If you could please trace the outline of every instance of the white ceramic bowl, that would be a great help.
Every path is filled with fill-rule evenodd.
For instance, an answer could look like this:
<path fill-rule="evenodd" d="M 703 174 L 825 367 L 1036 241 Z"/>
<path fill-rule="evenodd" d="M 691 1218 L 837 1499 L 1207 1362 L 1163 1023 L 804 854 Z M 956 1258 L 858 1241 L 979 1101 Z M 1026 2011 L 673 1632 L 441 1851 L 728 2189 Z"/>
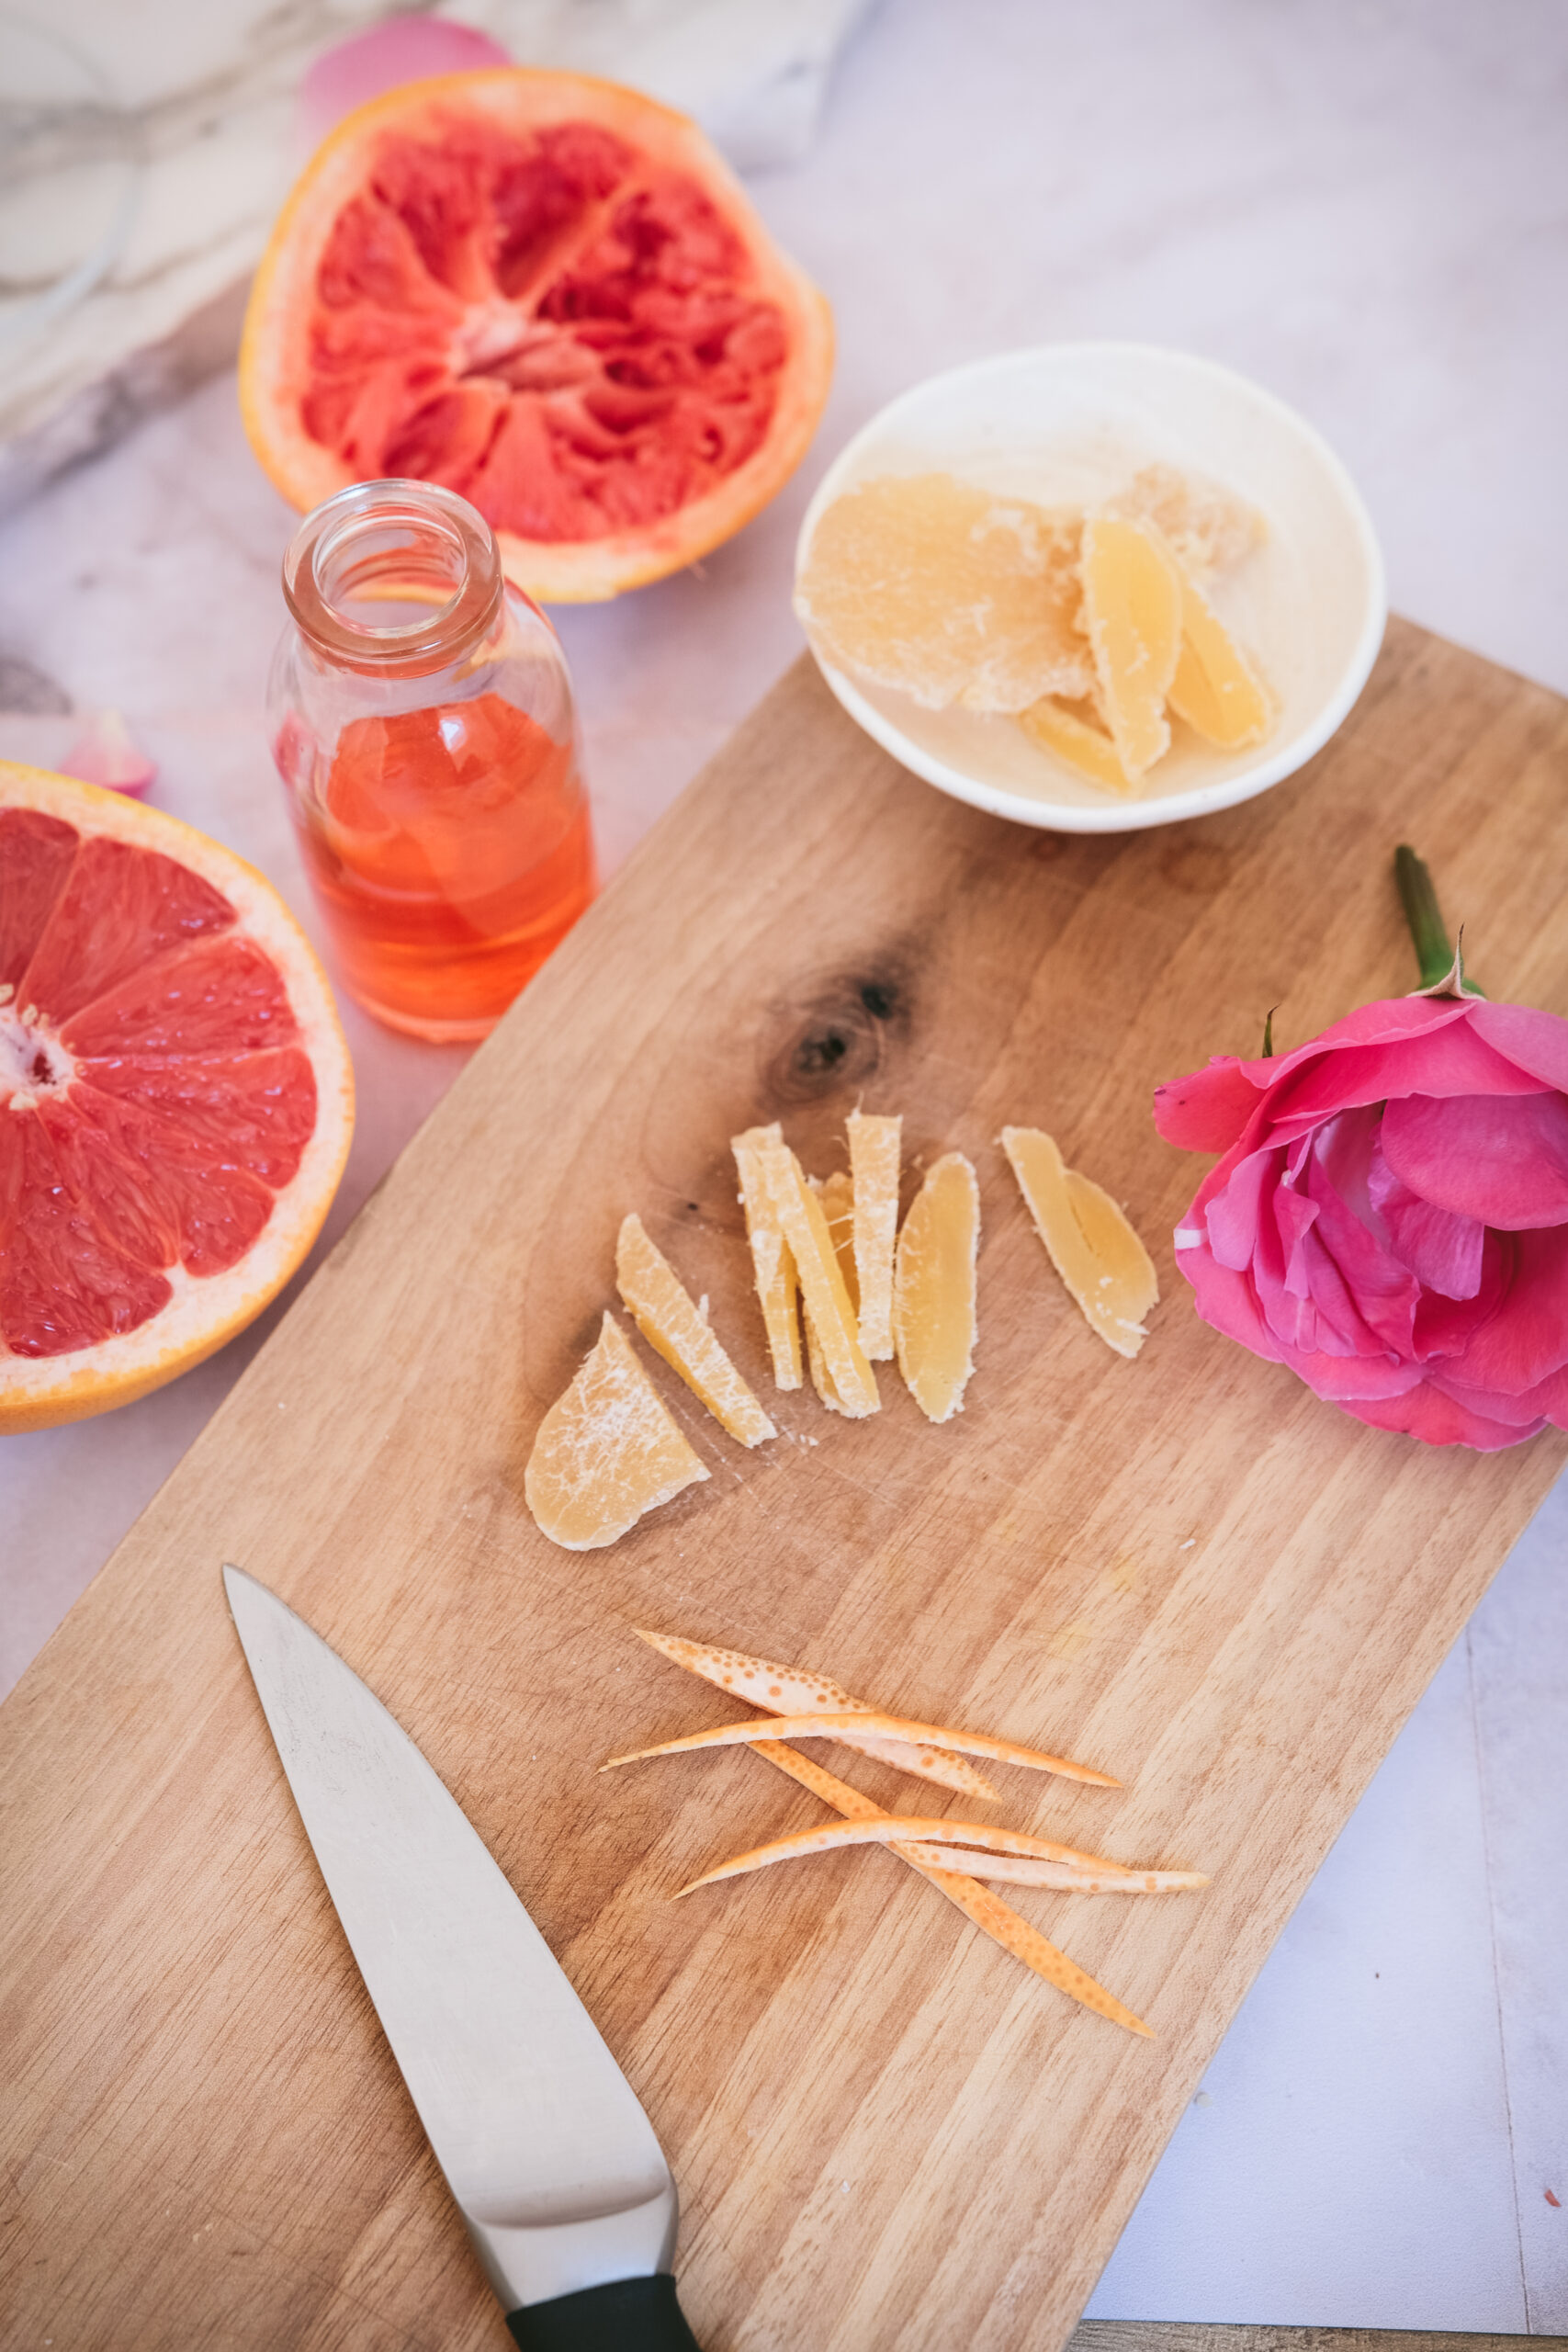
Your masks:
<path fill-rule="evenodd" d="M 998 493 L 1089 506 L 1113 495 L 1142 464 L 1163 463 L 1217 483 L 1250 503 L 1264 517 L 1267 537 L 1211 594 L 1219 616 L 1257 659 L 1276 704 L 1276 722 L 1263 743 L 1230 754 L 1202 744 L 1185 729 L 1132 798 L 1100 792 L 1004 717 L 921 707 L 908 695 L 856 680 L 817 655 L 826 681 L 844 709 L 898 761 L 942 790 L 996 814 L 1043 828 L 1077 831 L 1130 831 L 1198 816 L 1249 798 L 1300 769 L 1340 726 L 1365 684 L 1384 633 L 1386 601 L 1382 559 L 1364 506 L 1345 469 L 1314 429 L 1274 396 L 1218 364 L 1190 355 L 1127 343 L 1050 345 L 979 362 L 928 380 L 895 400 L 855 435 L 829 469 L 806 513 L 798 543 L 797 574 L 823 510 L 856 482 L 889 474 L 944 470 Z"/>

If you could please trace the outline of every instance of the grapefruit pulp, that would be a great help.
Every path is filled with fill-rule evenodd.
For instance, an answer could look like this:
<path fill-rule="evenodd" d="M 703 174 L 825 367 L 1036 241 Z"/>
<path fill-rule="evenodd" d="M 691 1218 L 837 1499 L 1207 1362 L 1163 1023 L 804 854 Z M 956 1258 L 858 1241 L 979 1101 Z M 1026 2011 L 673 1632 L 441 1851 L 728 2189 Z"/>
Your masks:
<path fill-rule="evenodd" d="M 777 492 L 803 456 L 825 401 L 831 370 L 831 326 L 822 296 L 774 244 L 739 184 L 694 123 L 635 92 L 587 77 L 513 67 L 447 75 L 394 89 L 344 119 L 305 169 L 278 220 L 252 291 L 239 368 L 242 408 L 253 447 L 281 492 L 304 511 L 356 480 L 407 477 L 439 481 L 471 501 L 495 530 L 508 577 L 545 601 L 593 601 L 668 574 L 727 539 Z"/>
<path fill-rule="evenodd" d="M 328 986 L 310 945 L 270 885 L 227 849 L 168 816 L 93 786 L 0 762 L 0 1433 L 79 1419 L 132 1400 L 202 1360 L 254 1317 L 304 1258 L 337 1187 L 353 1130 L 353 1072 Z"/>

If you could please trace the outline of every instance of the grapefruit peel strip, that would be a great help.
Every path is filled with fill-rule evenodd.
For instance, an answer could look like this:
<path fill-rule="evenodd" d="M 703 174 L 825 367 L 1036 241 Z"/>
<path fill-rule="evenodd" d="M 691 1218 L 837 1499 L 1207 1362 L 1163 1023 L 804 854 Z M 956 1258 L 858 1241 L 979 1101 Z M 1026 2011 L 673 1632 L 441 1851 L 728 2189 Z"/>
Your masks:
<path fill-rule="evenodd" d="M 963 1873 L 919 1860 L 913 1848 L 896 1843 L 891 1849 L 935 1887 L 988 1937 L 1032 1972 L 1077 2001 L 1139 2036 L 1154 2038 L 1150 2028 L 988 1889 Z M 846 1816 L 859 1822 L 881 1817 L 881 1808 L 813 1761 L 780 1742 L 762 1742 L 755 1749 L 759 1755 Z"/>
<path fill-rule="evenodd" d="M 1057 1891 L 1084 1893 L 1158 1894 L 1197 1890 L 1210 1883 L 1207 1873 L 1179 1871 L 1137 1871 L 1117 1867 L 1111 1872 L 1088 1871 L 1077 1866 L 1029 1856 L 978 1853 L 965 1861 L 971 1873 L 981 1878 Z M 941 1845 L 914 1842 L 908 1849 L 915 1858 L 939 1867 L 952 1859 Z"/>
<path fill-rule="evenodd" d="M 919 1745 L 1042 1770 L 1090 1785 L 1113 1789 L 1123 1785 L 1114 1777 L 1077 1762 L 1037 1751 L 1008 1740 L 953 1730 L 911 1719 L 876 1713 L 842 1712 L 820 1715 L 786 1715 L 769 1721 L 724 1724 L 607 1759 L 601 1771 L 655 1757 L 768 1739 L 839 1738 L 845 1732 L 904 1739 Z"/>
<path fill-rule="evenodd" d="M 634 1211 L 623 1220 L 616 1245 L 616 1280 L 621 1297 L 648 1343 L 668 1362 L 731 1437 L 749 1448 L 777 1436 L 776 1429 Z"/>
<path fill-rule="evenodd" d="M 828 1679 L 748 1654 L 709 1646 L 634 1627 L 637 1636 L 670 1660 L 708 1682 L 773 1714 L 805 1713 L 816 1707 L 840 1713 L 871 1713 L 876 1711 Z M 995 1801 L 998 1792 L 978 1770 L 958 1755 L 921 1747 L 908 1741 L 843 1733 L 840 1743 L 927 1782 L 936 1782 L 974 1798 Z"/>
<path fill-rule="evenodd" d="M 934 1847 L 961 1847 L 967 1850 L 960 1859 L 978 1864 L 979 1857 L 969 1850 L 978 1847 L 980 1854 L 1019 1858 L 1066 1867 L 1083 1875 L 1139 1880 L 1145 1874 L 1032 1833 L 939 1816 L 881 1815 L 876 1818 L 822 1825 L 750 1849 L 715 1866 L 679 1890 L 682 1896 L 695 1888 L 783 1862 L 852 1846 L 871 1844 L 928 1844 Z"/>

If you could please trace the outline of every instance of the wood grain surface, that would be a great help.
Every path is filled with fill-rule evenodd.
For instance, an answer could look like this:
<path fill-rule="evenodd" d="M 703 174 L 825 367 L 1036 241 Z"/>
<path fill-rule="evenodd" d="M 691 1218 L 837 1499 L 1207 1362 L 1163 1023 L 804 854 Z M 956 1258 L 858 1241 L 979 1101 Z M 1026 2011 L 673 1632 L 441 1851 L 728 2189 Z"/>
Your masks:
<path fill-rule="evenodd" d="M 497 1855 L 643 2098 L 681 2185 L 681 2293 L 706 2352 L 1057 2352 L 1245 1989 L 1386 1748 L 1565 1456 L 1555 1435 L 1492 1457 L 1431 1450 L 1360 1426 L 1197 1322 L 1168 1238 L 1202 1168 L 1155 1137 L 1151 1090 L 1219 1051 L 1256 1052 L 1268 1009 L 1285 1045 L 1414 978 L 1389 870 L 1396 841 L 1422 848 L 1488 991 L 1568 1012 L 1568 707 L 1479 660 L 1397 623 L 1360 706 L 1310 770 L 1255 803 L 1195 824 L 1095 840 L 1021 831 L 949 801 L 905 775 L 849 723 L 803 662 L 694 786 L 476 1058 L 0 1713 L 0 2140 L 6 2202 L 0 2341 L 95 2346 L 499 2347 L 506 2340 L 315 1871 L 225 1613 L 218 1567 L 238 1560 L 307 1614 L 407 1725 Z M 1204 1894 L 1136 1903 L 1019 1892 L 1018 1906 L 1156 2028 L 1140 2042 L 1031 1977 L 890 1855 L 860 1850 L 666 1899 L 722 1854 L 822 1817 L 814 1801 L 748 1753 L 686 1755 L 598 1778 L 604 1756 L 722 1719 L 727 1702 L 637 1643 L 637 1622 L 815 1666 L 875 1702 L 1079 1755 L 1123 1776 L 1119 1793 L 1008 1775 L 997 1818 L 1138 1860 L 1213 1872 Z M 961 1419 L 933 1430 L 885 1366 L 881 1414 L 849 1423 L 768 1383 L 727 1138 L 773 1116 L 818 1173 L 836 1164 L 852 1104 L 904 1111 L 910 1159 L 961 1148 L 980 1170 L 984 1217 L 977 1367 Z M 520 1491 L 530 1439 L 612 1300 L 615 1231 L 633 1206 L 697 1291 L 784 1433 L 747 1455 L 648 1360 L 714 1476 L 607 1552 L 569 1555 L 538 1536 Z M 1093 1339 L 1051 1274 L 994 1139 L 1004 1122 L 1040 1124 L 1132 1210 L 1166 1292 L 1134 1363 Z M 886 1804 L 913 1788 L 865 1758 L 823 1758 Z"/>

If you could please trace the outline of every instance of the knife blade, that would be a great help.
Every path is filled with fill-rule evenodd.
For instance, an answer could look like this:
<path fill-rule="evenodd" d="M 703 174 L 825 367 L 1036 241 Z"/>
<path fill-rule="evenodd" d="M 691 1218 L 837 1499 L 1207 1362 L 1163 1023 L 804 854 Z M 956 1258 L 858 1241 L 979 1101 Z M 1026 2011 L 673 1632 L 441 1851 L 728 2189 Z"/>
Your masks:
<path fill-rule="evenodd" d="M 423 1755 L 369 1689 L 301 1618 L 242 1568 L 223 1568 L 230 1610 L 291 1792 L 355 1959 L 425 2132 L 516 2342 L 529 2352 L 696 2352 L 669 2275 L 677 2226 L 676 2188 L 648 2117 L 574 1990 L 485 1845 Z"/>

